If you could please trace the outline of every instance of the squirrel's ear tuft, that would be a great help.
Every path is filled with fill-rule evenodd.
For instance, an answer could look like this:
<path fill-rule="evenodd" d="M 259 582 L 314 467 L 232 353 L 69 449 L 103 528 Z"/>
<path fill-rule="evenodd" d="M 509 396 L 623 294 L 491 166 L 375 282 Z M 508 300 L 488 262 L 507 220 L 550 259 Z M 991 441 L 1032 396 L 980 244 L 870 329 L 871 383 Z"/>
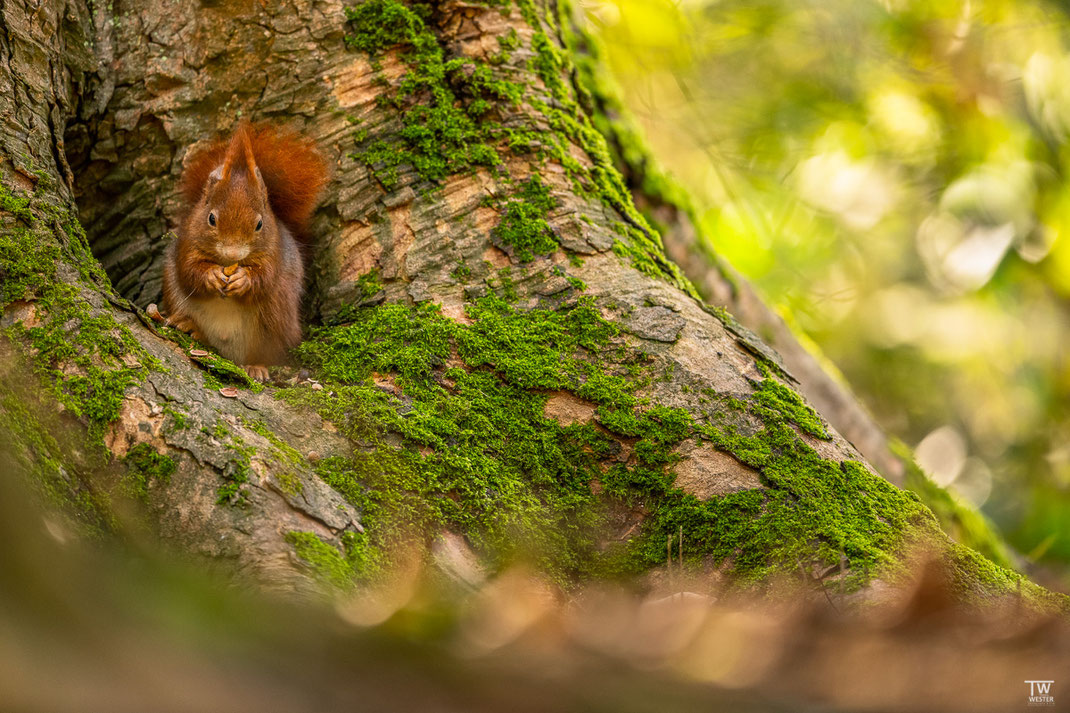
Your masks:
<path fill-rule="evenodd" d="M 259 173 L 256 163 L 247 125 L 243 125 L 239 130 L 238 135 L 240 136 L 242 148 L 242 155 L 247 175 L 251 178 L 257 177 Z"/>
<path fill-rule="evenodd" d="M 251 178 L 256 175 L 256 165 L 249 134 L 248 124 L 243 122 L 237 128 L 228 145 L 222 169 L 222 179 L 228 179 L 235 173 L 242 173 Z"/>

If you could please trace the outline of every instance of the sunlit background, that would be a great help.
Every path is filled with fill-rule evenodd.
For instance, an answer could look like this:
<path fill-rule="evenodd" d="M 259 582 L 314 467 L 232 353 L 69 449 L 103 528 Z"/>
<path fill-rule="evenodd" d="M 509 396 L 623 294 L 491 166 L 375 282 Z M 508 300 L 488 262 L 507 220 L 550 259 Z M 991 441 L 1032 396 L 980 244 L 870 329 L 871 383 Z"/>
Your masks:
<path fill-rule="evenodd" d="M 1070 578 L 1070 287 L 1070 5 L 1032 1 L 716 0 L 585 0 L 581 6 L 601 40 L 625 105 L 634 113 L 663 169 L 689 189 L 714 248 L 753 281 L 786 318 L 821 347 L 888 431 L 917 448 L 918 459 L 937 481 L 983 509 L 1021 552 Z"/>

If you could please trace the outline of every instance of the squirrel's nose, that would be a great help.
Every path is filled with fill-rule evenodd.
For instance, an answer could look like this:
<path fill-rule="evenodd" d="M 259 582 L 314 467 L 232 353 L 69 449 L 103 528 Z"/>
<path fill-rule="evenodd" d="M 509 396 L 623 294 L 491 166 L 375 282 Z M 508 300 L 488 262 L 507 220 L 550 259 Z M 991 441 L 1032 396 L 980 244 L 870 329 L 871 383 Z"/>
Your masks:
<path fill-rule="evenodd" d="M 227 264 L 232 264 L 237 263 L 249 255 L 250 247 L 243 245 L 219 245 L 216 251 L 218 256 Z"/>

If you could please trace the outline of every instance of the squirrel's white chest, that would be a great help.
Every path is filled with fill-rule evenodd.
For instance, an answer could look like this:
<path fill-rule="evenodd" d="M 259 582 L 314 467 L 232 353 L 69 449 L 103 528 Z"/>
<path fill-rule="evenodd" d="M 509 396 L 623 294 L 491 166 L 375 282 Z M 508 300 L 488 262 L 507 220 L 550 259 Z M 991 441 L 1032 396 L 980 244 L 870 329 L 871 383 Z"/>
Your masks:
<path fill-rule="evenodd" d="M 206 341 L 224 356 L 240 364 L 246 363 L 246 356 L 258 330 L 254 313 L 249 307 L 241 305 L 237 300 L 218 297 L 215 297 L 196 301 L 191 310 L 193 317 Z"/>

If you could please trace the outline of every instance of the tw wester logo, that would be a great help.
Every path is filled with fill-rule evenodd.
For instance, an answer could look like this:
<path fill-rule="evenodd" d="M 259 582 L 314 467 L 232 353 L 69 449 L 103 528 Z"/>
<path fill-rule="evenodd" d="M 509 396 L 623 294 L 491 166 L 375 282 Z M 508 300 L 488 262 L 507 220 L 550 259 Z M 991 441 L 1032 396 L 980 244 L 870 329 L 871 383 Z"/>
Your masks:
<path fill-rule="evenodd" d="M 1028 680 L 1023 682 L 1029 684 L 1030 688 L 1030 693 L 1028 699 L 1028 705 L 1033 706 L 1054 706 L 1054 698 L 1052 688 L 1054 681 L 1050 680 L 1045 681 L 1039 680 Z"/>

